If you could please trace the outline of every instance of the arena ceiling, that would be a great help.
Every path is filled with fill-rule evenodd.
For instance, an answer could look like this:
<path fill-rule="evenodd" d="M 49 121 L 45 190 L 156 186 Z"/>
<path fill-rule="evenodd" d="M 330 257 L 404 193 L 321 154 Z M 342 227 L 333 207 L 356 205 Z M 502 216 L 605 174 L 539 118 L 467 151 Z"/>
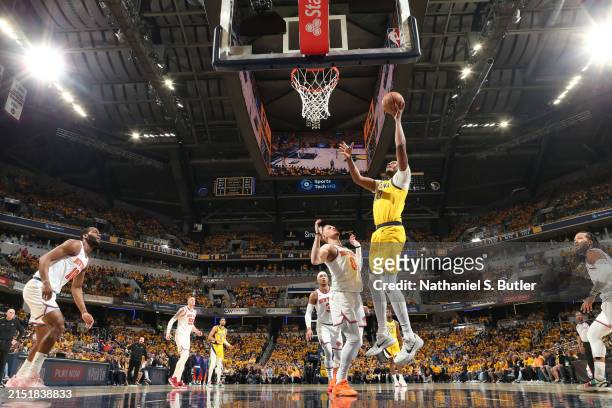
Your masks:
<path fill-rule="evenodd" d="M 122 200 L 186 220 L 203 220 L 208 223 L 281 222 L 309 223 L 316 215 L 346 223 L 361 219 L 370 222 L 371 197 L 345 181 L 339 194 L 312 196 L 298 193 L 296 180 L 266 178 L 253 164 L 258 151 L 247 147 L 244 138 L 253 137 L 240 129 L 235 110 L 242 97 L 227 91 L 227 73 L 216 73 L 211 65 L 213 30 L 219 19 L 220 0 L 106 0 L 15 0 L 1 3 L 2 14 L 18 24 L 32 42 L 44 38 L 64 49 L 68 56 L 68 85 L 89 113 L 87 119 L 77 120 L 43 85 L 35 89 L 26 120 L 8 130 L 0 156 L 4 160 Z M 611 11 L 605 2 L 582 0 L 464 1 L 446 0 L 414 1 L 410 4 L 419 21 L 423 55 L 417 63 L 398 67 L 394 88 L 406 97 L 407 107 L 403 115 L 411 168 L 425 173 L 426 182 L 438 182 L 442 188 L 410 194 L 405 216 L 426 225 L 444 215 L 462 214 L 507 199 L 518 189 L 535 193 L 542 183 L 610 159 L 612 151 L 610 82 L 609 67 L 591 67 L 561 104 L 552 103 L 588 62 L 583 39 L 593 22 Z M 327 125 L 332 129 L 360 125 L 376 83 L 377 69 L 355 68 L 356 83 L 337 91 L 332 103 L 339 115 Z M 292 105 L 283 102 L 283 98 L 297 98 L 282 83 L 282 73 L 257 73 L 273 127 L 287 130 L 301 125 Z M 203 185 L 210 190 L 216 176 L 258 176 L 256 197 L 236 198 L 199 197 L 195 192 Z M 387 123 L 370 173 L 375 176 L 394 155 L 391 123 Z M 135 141 L 130 137 L 133 132 L 174 133 L 176 137 Z M 155 166 L 108 152 L 109 146 L 162 164 Z M 73 132 L 71 142 L 57 136 L 57 127 Z M 170 91 L 162 82 L 165 76 L 173 78 L 174 90 Z M 463 68 L 471 65 L 473 73 L 462 79 Z M 507 128 L 483 125 L 508 122 Z M 516 22 L 517 8 L 522 19 Z"/>

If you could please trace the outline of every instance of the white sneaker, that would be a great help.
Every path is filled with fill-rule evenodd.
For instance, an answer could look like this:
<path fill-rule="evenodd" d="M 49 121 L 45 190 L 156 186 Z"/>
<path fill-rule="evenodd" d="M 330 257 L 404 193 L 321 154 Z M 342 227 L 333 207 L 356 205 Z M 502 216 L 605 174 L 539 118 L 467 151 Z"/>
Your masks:
<path fill-rule="evenodd" d="M 417 335 L 413 333 L 412 338 L 404 339 L 403 345 L 401 350 L 394 358 L 394 363 L 398 365 L 404 365 L 408 363 L 414 359 L 414 357 L 418 351 L 424 344 L 423 340 Z"/>
<path fill-rule="evenodd" d="M 397 343 L 397 341 L 387 333 L 382 334 L 377 334 L 376 343 L 366 352 L 366 356 L 371 357 L 377 355 L 387 348 Z"/>
<path fill-rule="evenodd" d="M 609 383 L 605 380 L 590 379 L 592 380 L 578 386 L 577 389 L 581 391 L 594 392 L 610 392 Z"/>

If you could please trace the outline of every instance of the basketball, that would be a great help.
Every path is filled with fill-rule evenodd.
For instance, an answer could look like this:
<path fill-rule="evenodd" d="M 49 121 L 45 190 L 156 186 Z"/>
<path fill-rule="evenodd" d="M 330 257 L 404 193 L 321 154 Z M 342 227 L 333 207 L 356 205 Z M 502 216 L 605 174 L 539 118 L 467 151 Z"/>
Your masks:
<path fill-rule="evenodd" d="M 390 115 L 394 115 L 396 111 L 396 106 L 403 107 L 405 102 L 401 94 L 397 92 L 388 92 L 383 98 L 383 108 L 385 112 Z"/>

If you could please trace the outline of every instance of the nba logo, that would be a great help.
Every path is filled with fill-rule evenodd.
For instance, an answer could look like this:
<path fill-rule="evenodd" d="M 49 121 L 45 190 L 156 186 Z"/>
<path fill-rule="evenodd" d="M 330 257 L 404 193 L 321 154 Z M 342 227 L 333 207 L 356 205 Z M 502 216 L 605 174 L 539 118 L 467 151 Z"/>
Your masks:
<path fill-rule="evenodd" d="M 400 28 L 390 28 L 388 29 L 387 38 L 387 48 L 400 48 L 402 44 L 401 37 L 401 33 L 399 29 Z"/>

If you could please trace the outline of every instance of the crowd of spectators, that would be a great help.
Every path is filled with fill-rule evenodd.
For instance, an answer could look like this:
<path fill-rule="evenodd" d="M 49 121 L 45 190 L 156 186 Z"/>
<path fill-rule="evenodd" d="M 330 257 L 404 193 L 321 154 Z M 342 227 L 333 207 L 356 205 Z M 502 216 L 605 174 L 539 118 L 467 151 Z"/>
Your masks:
<path fill-rule="evenodd" d="M 194 242 L 176 226 L 169 222 L 162 223 L 159 217 L 126 205 L 122 207 L 106 205 L 106 200 L 94 193 L 81 190 L 56 181 L 52 182 L 22 172 L 14 171 L 0 167 L 0 197 L 5 197 L 20 202 L 10 204 L 10 208 L 4 211 L 13 212 L 23 217 L 43 221 L 50 221 L 64 225 L 81 227 L 97 225 L 106 233 L 124 238 L 146 242 L 158 238 L 170 240 L 173 247 L 180 249 L 192 248 L 196 252 L 200 252 L 198 244 Z"/>
<path fill-rule="evenodd" d="M 548 192 L 546 196 L 531 202 L 523 202 L 504 208 L 496 208 L 486 213 L 467 217 L 457 221 L 448 235 L 444 240 L 451 242 L 459 240 L 466 230 L 476 228 L 476 233 L 479 238 L 485 238 L 510 232 L 518 231 L 532 226 L 586 213 L 612 205 L 612 182 L 609 177 L 588 182 L 582 181 L 565 185 L 559 189 Z"/>

